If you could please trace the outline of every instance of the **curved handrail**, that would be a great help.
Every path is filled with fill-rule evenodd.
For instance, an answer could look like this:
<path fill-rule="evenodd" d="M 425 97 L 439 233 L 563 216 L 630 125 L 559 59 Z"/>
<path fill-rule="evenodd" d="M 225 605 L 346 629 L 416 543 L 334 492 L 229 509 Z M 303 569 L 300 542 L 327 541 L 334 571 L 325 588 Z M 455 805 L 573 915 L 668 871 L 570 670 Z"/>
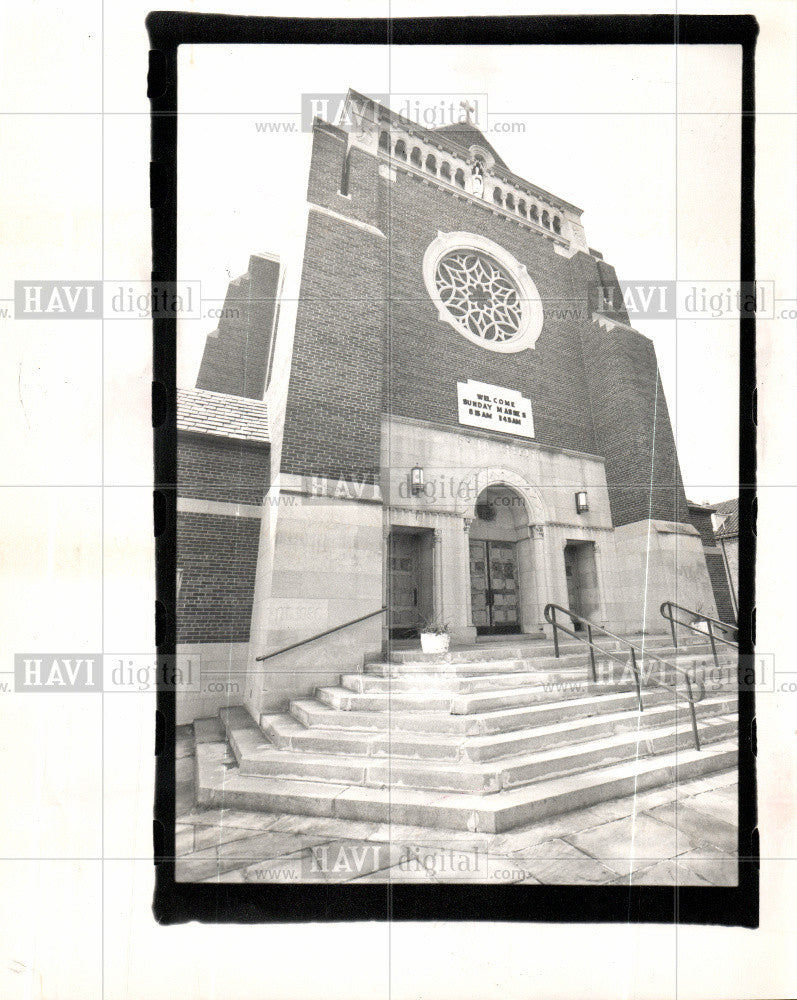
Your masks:
<path fill-rule="evenodd" d="M 544 609 L 544 616 L 553 628 L 554 647 L 555 657 L 559 657 L 558 629 L 589 646 L 592 680 L 596 682 L 595 650 L 606 656 L 619 662 L 626 662 L 613 650 L 606 650 L 593 642 L 593 631 L 597 631 L 603 636 L 611 639 L 626 647 L 630 653 L 631 663 L 637 694 L 639 709 L 643 710 L 641 678 L 637 661 L 637 653 L 644 658 L 652 659 L 683 676 L 686 686 L 686 694 L 682 693 L 676 686 L 651 676 L 649 679 L 652 684 L 671 691 L 675 696 L 686 701 L 690 706 L 692 729 L 696 750 L 701 750 L 694 705 L 705 697 L 705 687 L 701 680 L 691 678 L 686 670 L 656 654 L 637 646 L 625 637 L 620 636 L 563 606 L 549 602 Z M 574 623 L 578 621 L 587 626 L 587 639 L 570 629 L 556 621 L 556 611 L 566 614 Z M 694 683 L 699 687 L 699 697 L 695 698 L 692 689 Z"/>
<path fill-rule="evenodd" d="M 270 653 L 259 656 L 254 659 L 257 662 L 263 661 L 304 645 L 343 629 L 381 614 L 388 610 L 387 605 L 379 609 L 345 623 L 338 625 L 292 644 Z"/>
<path fill-rule="evenodd" d="M 738 642 L 727 639 L 724 635 L 714 632 L 714 626 L 719 626 L 723 631 L 736 633 L 738 639 L 738 627 L 677 604 L 671 601 L 664 601 L 660 607 L 660 614 L 669 621 L 673 644 L 677 648 L 679 644 L 675 625 L 681 625 L 702 636 L 708 635 L 716 668 L 719 667 L 718 655 L 716 647 L 716 639 L 734 649 L 738 650 Z M 684 621 L 673 616 L 673 609 L 692 616 L 692 621 Z M 695 625 L 698 620 L 707 622 L 707 632 Z"/>

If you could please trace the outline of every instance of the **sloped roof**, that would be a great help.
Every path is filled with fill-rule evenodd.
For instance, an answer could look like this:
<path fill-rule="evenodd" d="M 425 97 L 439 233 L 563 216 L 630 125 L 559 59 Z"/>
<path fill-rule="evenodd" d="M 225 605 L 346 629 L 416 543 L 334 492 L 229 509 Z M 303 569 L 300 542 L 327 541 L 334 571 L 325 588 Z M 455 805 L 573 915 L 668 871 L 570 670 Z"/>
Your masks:
<path fill-rule="evenodd" d="M 715 533 L 715 537 L 726 537 L 737 536 L 739 533 L 739 523 L 738 500 L 735 498 L 716 505 L 716 514 L 718 519 L 722 519 L 722 523 L 719 529 Z"/>
<path fill-rule="evenodd" d="M 201 389 L 177 389 L 177 430 L 259 443 L 270 443 L 267 406 L 264 401 Z"/>

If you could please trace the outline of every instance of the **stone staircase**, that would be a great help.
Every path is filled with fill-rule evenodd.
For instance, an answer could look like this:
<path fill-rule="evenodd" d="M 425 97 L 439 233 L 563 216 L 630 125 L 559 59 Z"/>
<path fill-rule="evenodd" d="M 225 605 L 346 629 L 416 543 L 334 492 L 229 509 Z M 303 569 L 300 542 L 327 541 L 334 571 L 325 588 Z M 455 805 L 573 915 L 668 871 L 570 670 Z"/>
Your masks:
<path fill-rule="evenodd" d="M 709 647 L 698 637 L 673 650 L 668 637 L 629 637 L 646 650 L 712 680 L 696 707 L 702 750 L 695 751 L 688 704 L 653 682 L 669 672 L 654 659 L 642 659 L 644 711 L 639 712 L 635 687 L 626 655 L 617 649 L 611 657 L 597 656 L 598 682 L 591 682 L 587 647 L 577 642 L 561 643 L 559 659 L 545 640 L 506 641 L 453 650 L 441 657 L 406 649 L 365 665 L 361 673 L 342 675 L 339 686 L 316 689 L 315 698 L 292 701 L 289 713 L 264 715 L 257 724 L 243 707 L 221 709 L 220 720 L 196 721 L 197 802 L 207 805 L 493 833 L 639 791 L 736 767 L 737 743 L 735 653 L 722 655 L 723 676 L 718 679 Z"/>

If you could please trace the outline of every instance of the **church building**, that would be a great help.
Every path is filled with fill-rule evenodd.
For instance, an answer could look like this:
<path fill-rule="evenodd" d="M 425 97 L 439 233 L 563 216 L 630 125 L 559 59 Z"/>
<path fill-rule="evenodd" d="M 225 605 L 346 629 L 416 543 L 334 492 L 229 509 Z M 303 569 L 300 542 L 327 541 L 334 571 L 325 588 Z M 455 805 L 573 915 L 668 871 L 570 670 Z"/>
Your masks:
<path fill-rule="evenodd" d="M 314 120 L 306 205 L 296 205 L 297 259 L 253 253 L 247 273 L 230 284 L 222 323 L 208 336 L 195 388 L 178 389 L 177 652 L 201 653 L 203 672 L 237 679 L 237 697 L 205 692 L 179 704 L 178 723 L 210 715 L 227 702 L 244 706 L 254 720 L 353 672 L 393 643 L 405 644 L 431 625 L 446 629 L 454 646 L 475 646 L 495 636 L 551 637 L 544 610 L 552 602 L 619 634 L 664 633 L 660 604 L 668 600 L 716 618 L 722 573 L 710 571 L 708 514 L 687 501 L 653 343 L 630 325 L 614 268 L 587 241 L 580 208 L 520 175 L 530 164 L 508 164 L 464 112 L 462 122 L 429 130 L 350 90 L 339 123 Z"/>

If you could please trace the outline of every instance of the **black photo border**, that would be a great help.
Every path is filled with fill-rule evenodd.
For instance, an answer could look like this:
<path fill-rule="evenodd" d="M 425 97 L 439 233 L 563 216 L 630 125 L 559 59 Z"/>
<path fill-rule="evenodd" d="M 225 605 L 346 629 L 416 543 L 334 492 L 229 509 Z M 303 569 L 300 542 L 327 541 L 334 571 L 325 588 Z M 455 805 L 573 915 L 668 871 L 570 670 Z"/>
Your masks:
<path fill-rule="evenodd" d="M 757 928 L 759 915 L 759 846 L 756 805 L 756 743 L 754 691 L 739 691 L 739 886 L 734 887 L 445 884 L 200 884 L 175 881 L 175 692 L 162 689 L 157 694 L 156 735 L 156 778 L 153 832 L 155 875 L 153 914 L 159 923 L 203 922 L 282 923 L 317 921 L 411 920 L 717 924 Z M 741 214 L 741 281 L 749 285 L 755 280 L 754 131 L 755 124 L 754 55 L 759 25 L 749 15 L 552 16 L 404 19 L 328 19 L 272 18 L 158 11 L 146 17 L 150 46 L 148 88 L 151 110 L 152 283 L 177 280 L 177 50 L 182 44 L 457 45 L 601 45 L 734 44 L 742 47 Z M 156 539 L 156 639 L 159 657 L 175 654 L 176 551 L 176 319 L 153 319 L 154 528 Z M 739 591 L 740 655 L 753 655 L 755 639 L 756 399 L 755 317 L 740 319 L 740 544 Z"/>

